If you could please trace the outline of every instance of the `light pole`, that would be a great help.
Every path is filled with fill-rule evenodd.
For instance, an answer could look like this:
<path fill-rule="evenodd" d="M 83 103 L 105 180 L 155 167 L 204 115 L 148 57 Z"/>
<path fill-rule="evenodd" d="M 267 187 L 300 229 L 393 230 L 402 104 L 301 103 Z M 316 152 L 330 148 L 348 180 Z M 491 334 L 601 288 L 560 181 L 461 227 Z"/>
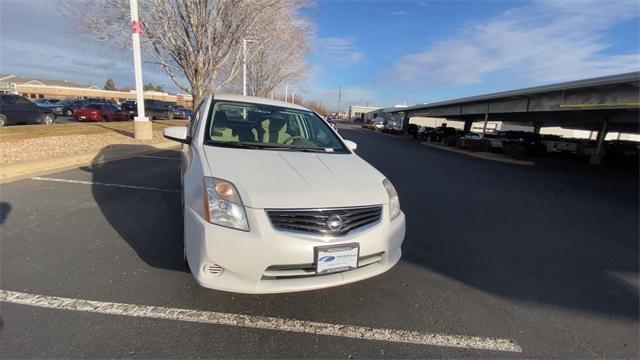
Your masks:
<path fill-rule="evenodd" d="M 243 57 L 243 95 L 247 96 L 247 73 L 246 75 L 247 69 L 247 58 L 246 60 L 247 44 L 249 42 L 257 42 L 254 40 L 243 39 L 242 45 Z"/>
<path fill-rule="evenodd" d="M 141 64 L 140 36 L 143 32 L 143 26 L 138 17 L 138 13 L 137 0 L 130 0 L 130 6 L 132 30 L 132 40 L 133 50 L 134 68 L 136 89 L 137 109 L 137 115 L 134 119 L 134 135 L 136 139 L 145 140 L 151 140 L 153 136 L 152 125 L 148 118 L 145 115 Z"/>
<path fill-rule="evenodd" d="M 288 88 L 290 87 L 294 87 L 297 85 L 290 84 L 286 84 L 285 87 L 285 102 L 288 102 Z"/>

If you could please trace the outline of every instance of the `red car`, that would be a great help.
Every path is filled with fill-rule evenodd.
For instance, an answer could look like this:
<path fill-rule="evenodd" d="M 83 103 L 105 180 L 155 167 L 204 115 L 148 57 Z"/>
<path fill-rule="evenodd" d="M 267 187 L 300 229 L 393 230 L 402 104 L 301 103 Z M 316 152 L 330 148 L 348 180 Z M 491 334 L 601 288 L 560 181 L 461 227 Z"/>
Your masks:
<path fill-rule="evenodd" d="M 117 107 L 109 104 L 102 104 L 95 103 L 83 105 L 81 108 L 74 110 L 73 115 L 76 121 L 90 121 L 94 122 L 107 121 L 126 121 L 130 120 L 130 116 L 128 112 L 119 110 Z"/>

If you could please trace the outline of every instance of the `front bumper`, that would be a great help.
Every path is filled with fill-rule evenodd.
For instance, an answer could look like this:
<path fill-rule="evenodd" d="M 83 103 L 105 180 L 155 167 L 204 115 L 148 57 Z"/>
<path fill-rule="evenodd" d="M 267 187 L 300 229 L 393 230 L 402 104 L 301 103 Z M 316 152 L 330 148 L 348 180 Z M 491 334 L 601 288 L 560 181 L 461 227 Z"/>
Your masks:
<path fill-rule="evenodd" d="M 388 205 L 384 205 L 381 220 L 377 223 L 354 231 L 344 236 L 333 238 L 324 238 L 320 236 L 273 229 L 264 209 L 245 208 L 251 228 L 249 232 L 230 229 L 208 223 L 189 207 L 185 208 L 185 241 L 188 260 L 192 272 L 197 282 L 204 287 L 227 291 L 245 293 L 275 293 L 301 291 L 337 286 L 369 278 L 380 274 L 392 268 L 401 258 L 401 247 L 405 233 L 405 217 L 403 213 L 390 222 L 388 216 Z M 370 259 L 362 262 L 367 264 L 353 270 L 321 276 L 268 276 L 274 274 L 273 268 L 293 267 L 314 264 L 314 247 L 359 242 L 360 250 L 360 259 Z M 217 275 L 209 271 L 207 267 L 216 264 L 224 270 Z"/>

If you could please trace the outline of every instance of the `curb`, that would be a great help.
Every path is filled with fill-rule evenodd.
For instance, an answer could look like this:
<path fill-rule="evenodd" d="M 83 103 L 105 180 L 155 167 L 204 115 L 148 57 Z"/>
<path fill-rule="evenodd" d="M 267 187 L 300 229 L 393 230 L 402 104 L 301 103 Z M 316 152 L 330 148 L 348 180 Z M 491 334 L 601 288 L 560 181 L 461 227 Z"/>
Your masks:
<path fill-rule="evenodd" d="M 4 184 L 31 177 L 49 174 L 92 164 L 107 162 L 121 159 L 145 153 L 178 148 L 180 144 L 173 141 L 166 141 L 151 145 L 145 145 L 117 144 L 109 145 L 98 151 L 93 152 L 60 157 L 51 159 L 43 159 L 19 162 L 14 164 L 4 165 L 0 168 L 0 184 Z M 101 154 L 100 159 L 95 158 Z M 114 146 L 119 148 L 113 149 Z"/>
<path fill-rule="evenodd" d="M 535 164 L 533 161 L 512 159 L 494 156 L 490 154 L 481 152 L 475 153 L 453 148 L 434 144 L 423 142 L 419 144 L 433 148 L 451 152 L 465 155 L 486 160 L 505 163 L 516 165 L 527 166 L 534 166 Z"/>

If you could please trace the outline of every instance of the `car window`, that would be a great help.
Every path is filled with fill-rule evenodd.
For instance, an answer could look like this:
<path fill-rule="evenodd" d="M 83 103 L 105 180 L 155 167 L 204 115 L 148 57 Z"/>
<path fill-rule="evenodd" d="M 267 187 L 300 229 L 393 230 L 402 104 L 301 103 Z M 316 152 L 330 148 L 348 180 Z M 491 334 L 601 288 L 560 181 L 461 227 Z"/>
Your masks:
<path fill-rule="evenodd" d="M 32 104 L 32 103 L 20 96 L 16 95 L 3 96 L 5 105 L 6 104 L 13 105 L 23 105 Z"/>
<path fill-rule="evenodd" d="M 233 146 L 258 149 L 265 148 L 279 148 L 288 150 L 348 153 L 348 151 L 340 140 L 323 120 L 311 111 L 292 109 L 283 107 L 267 105 L 230 102 L 216 102 L 208 120 L 206 139 L 208 145 L 227 146 Z"/>

